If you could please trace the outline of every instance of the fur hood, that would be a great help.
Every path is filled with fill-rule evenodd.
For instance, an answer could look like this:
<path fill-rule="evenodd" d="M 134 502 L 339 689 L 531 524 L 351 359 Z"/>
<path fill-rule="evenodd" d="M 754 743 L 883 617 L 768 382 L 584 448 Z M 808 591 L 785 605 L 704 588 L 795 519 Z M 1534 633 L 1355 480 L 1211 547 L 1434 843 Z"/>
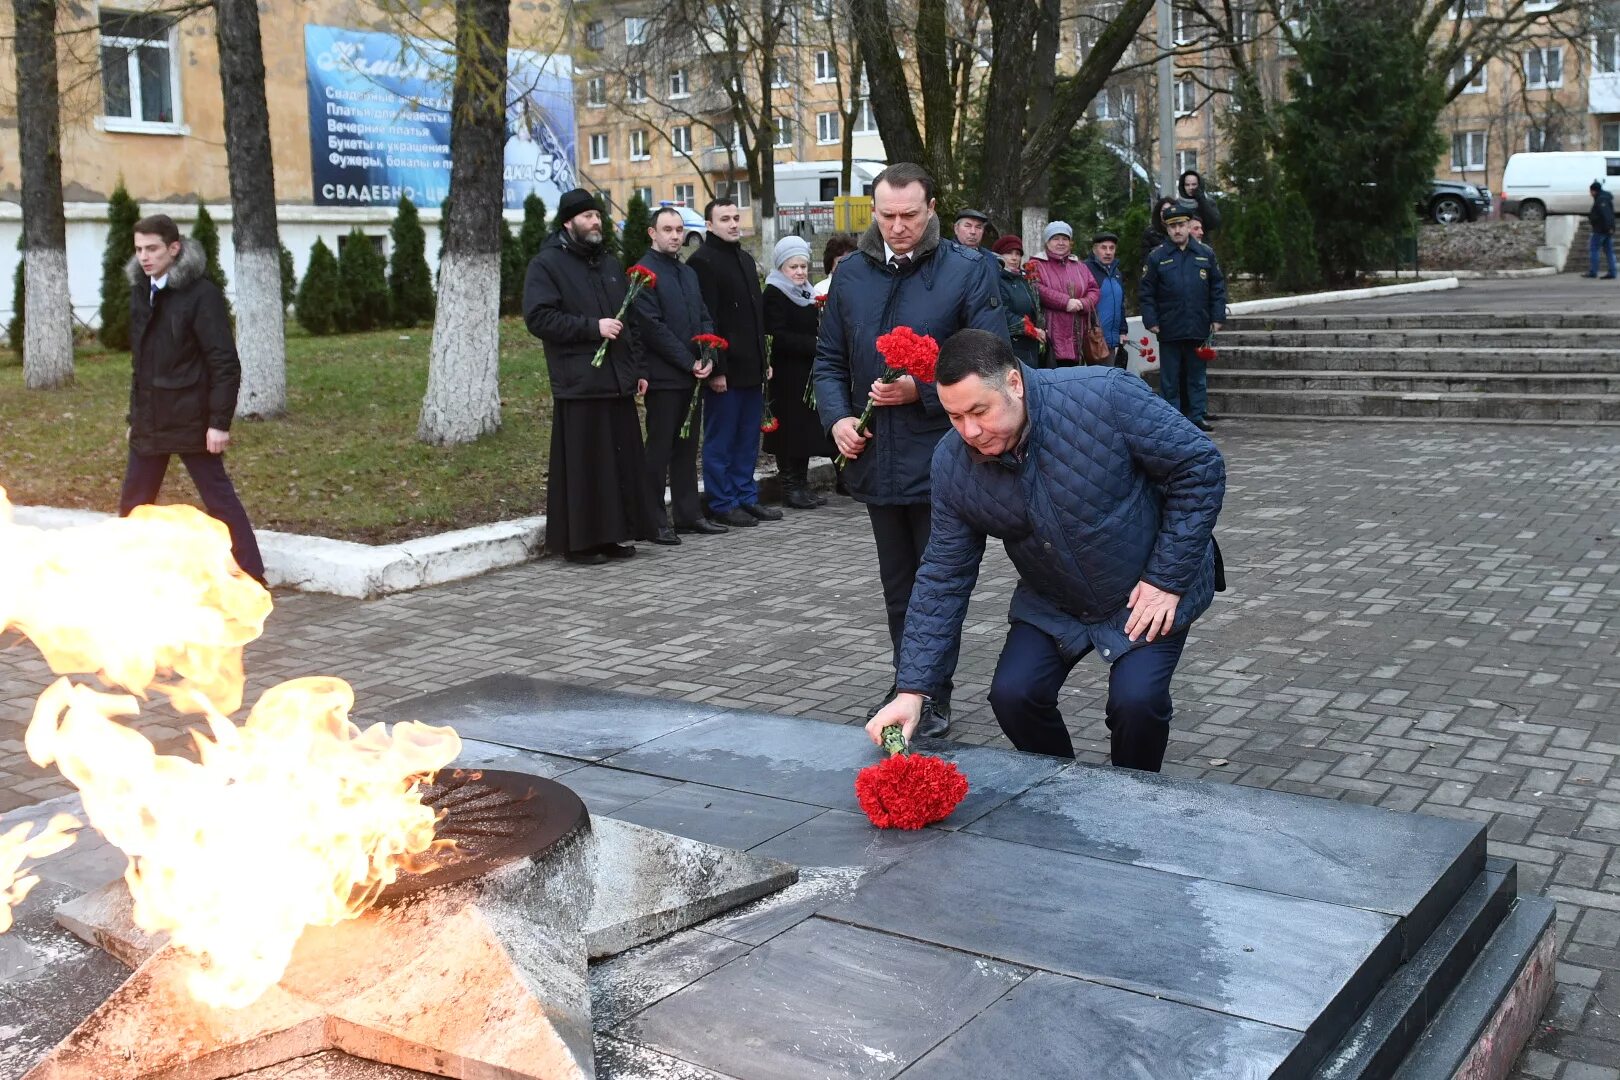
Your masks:
<path fill-rule="evenodd" d="M 205 275 L 207 266 L 205 254 L 200 244 L 190 238 L 182 237 L 180 254 L 169 270 L 167 287 L 177 289 L 190 285 Z M 132 286 L 140 284 L 147 280 L 137 258 L 132 256 L 126 265 L 126 274 Z"/>
<path fill-rule="evenodd" d="M 880 265 L 886 263 L 884 238 L 879 226 L 875 220 L 860 238 L 859 249 Z M 923 235 L 910 254 L 916 259 L 921 259 L 932 253 L 939 246 L 941 235 L 941 227 L 938 215 L 931 215 Z"/>

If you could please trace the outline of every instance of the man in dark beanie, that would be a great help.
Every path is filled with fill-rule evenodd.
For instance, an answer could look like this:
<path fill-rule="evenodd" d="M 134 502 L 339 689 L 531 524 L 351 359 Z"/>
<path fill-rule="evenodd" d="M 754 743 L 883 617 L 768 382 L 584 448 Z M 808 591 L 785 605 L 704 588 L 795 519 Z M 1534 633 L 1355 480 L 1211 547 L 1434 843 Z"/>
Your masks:
<path fill-rule="evenodd" d="M 576 188 L 563 195 L 558 206 L 558 231 L 548 237 L 528 267 L 524 293 L 525 324 L 544 344 L 554 403 L 548 479 L 546 548 L 576 564 L 597 565 L 636 554 L 630 541 L 649 538 L 652 528 L 640 427 L 634 398 L 648 389 L 644 364 L 632 330 L 617 317 L 628 288 L 623 269 L 603 245 L 602 207 L 590 193 Z M 605 342 L 605 357 L 599 366 L 592 361 Z"/>

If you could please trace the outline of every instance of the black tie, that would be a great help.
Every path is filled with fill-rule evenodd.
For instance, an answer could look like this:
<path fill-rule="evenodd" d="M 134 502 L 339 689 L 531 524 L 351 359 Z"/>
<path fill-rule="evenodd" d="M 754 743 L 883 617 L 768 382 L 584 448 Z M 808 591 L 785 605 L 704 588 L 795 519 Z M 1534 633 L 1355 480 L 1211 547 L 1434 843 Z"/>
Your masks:
<path fill-rule="evenodd" d="M 155 298 L 158 288 L 155 283 L 152 283 L 150 287 L 149 300 L 149 307 L 155 307 Z"/>
<path fill-rule="evenodd" d="M 890 264 L 896 272 L 902 272 L 910 265 L 912 260 L 910 254 L 897 254 L 891 257 Z"/>

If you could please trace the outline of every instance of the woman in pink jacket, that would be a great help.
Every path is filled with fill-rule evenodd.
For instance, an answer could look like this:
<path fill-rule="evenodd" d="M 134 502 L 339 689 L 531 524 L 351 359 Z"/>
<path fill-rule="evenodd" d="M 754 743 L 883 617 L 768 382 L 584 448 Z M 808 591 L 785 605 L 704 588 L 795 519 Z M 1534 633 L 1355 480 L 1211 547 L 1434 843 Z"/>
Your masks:
<path fill-rule="evenodd" d="M 1047 319 L 1047 329 L 1051 356 L 1058 367 L 1076 365 L 1081 354 L 1080 345 L 1096 309 L 1100 295 L 1099 284 L 1081 260 L 1072 254 L 1073 236 L 1071 227 L 1063 221 L 1052 221 L 1043 232 L 1044 251 L 1030 260 L 1035 268 L 1035 281 Z"/>

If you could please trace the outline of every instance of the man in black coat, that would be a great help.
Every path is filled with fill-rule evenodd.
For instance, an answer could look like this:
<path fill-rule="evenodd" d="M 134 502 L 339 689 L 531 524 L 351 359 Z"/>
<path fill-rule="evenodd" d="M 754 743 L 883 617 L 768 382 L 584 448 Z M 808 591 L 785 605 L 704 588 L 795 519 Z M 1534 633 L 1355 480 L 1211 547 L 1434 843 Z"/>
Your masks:
<path fill-rule="evenodd" d="M 711 200 L 706 208 L 707 232 L 703 244 L 689 257 L 687 265 L 697 273 L 704 305 L 715 325 L 715 332 L 729 343 L 708 378 L 703 396 L 703 476 L 710 518 L 734 527 L 753 527 L 760 521 L 781 520 L 782 511 L 760 505 L 754 474 L 760 448 L 764 385 L 768 378 L 761 285 L 754 258 L 741 247 L 741 216 L 735 201 L 724 197 Z"/>
<path fill-rule="evenodd" d="M 874 220 L 855 252 L 844 259 L 833 277 L 819 331 L 814 372 L 819 417 L 848 462 L 843 478 L 853 496 L 866 506 L 876 542 L 880 576 L 896 666 L 914 581 L 930 536 L 930 466 L 936 444 L 952 427 L 933 384 L 904 376 L 888 384 L 879 380 L 886 368 L 876 348 L 877 338 L 900 325 L 942 342 L 962 328 L 975 327 L 1009 340 L 1009 329 L 1003 313 L 997 263 L 987 255 L 940 236 L 932 176 L 915 163 L 893 163 L 874 182 Z M 948 677 L 928 705 L 920 731 L 926 735 L 940 735 L 948 728 L 951 686 Z M 868 434 L 858 434 L 858 418 L 869 395 L 875 409 Z M 954 669 L 955 651 L 947 658 L 946 675 Z"/>
<path fill-rule="evenodd" d="M 655 543 L 678 546 L 680 533 L 718 534 L 728 531 L 726 526 L 707 520 L 700 505 L 697 478 L 698 435 L 702 424 L 695 415 L 687 423 L 698 383 L 709 376 L 712 366 L 692 339 L 697 335 L 713 332 L 712 322 L 704 306 L 696 273 L 677 256 L 687 233 L 679 210 L 665 205 L 656 212 L 648 232 L 652 246 L 637 264 L 657 274 L 657 287 L 643 291 L 632 304 L 632 319 L 648 361 L 648 389 L 645 399 L 647 423 L 647 461 L 650 499 L 656 527 Z M 670 490 L 673 527 L 663 507 L 666 482 Z"/>
<path fill-rule="evenodd" d="M 1589 269 L 1582 277 L 1594 278 L 1598 276 L 1600 254 L 1605 254 L 1607 272 L 1603 278 L 1611 280 L 1616 278 L 1616 259 L 1613 243 L 1613 237 L 1616 220 L 1613 195 L 1605 189 L 1600 181 L 1595 180 L 1588 186 L 1594 201 L 1588 215 L 1590 227 L 1589 250 Z"/>
<path fill-rule="evenodd" d="M 130 322 L 132 369 L 128 440 L 129 456 L 120 499 L 120 516 L 156 500 L 172 454 L 179 454 L 210 515 L 225 524 L 231 533 L 233 555 L 240 569 L 264 585 L 264 565 L 250 521 L 223 464 L 240 383 L 240 367 L 224 298 L 217 285 L 206 276 L 206 254 L 195 241 L 182 240 L 175 222 L 164 214 L 138 220 L 134 228 L 135 254 L 125 269 L 132 285 Z"/>
<path fill-rule="evenodd" d="M 633 332 L 617 316 L 627 292 L 627 279 L 617 260 L 603 247 L 602 208 L 591 193 L 575 188 L 562 196 L 558 209 L 559 230 L 548 237 L 528 268 L 524 293 L 525 324 L 544 344 L 554 403 L 548 478 L 546 548 L 576 563 L 593 566 L 635 555 L 633 541 L 653 533 L 640 428 L 634 397 L 647 391 L 645 366 Z M 594 362 L 599 348 L 606 345 L 602 363 Z"/>

